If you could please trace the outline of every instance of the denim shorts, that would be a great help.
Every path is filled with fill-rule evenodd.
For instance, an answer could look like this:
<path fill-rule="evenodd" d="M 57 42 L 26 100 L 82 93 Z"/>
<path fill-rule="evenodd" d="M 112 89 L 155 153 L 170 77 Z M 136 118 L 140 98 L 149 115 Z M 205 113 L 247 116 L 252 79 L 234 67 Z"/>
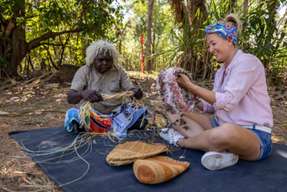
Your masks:
<path fill-rule="evenodd" d="M 260 154 L 257 160 L 260 160 L 265 159 L 269 156 L 271 155 L 272 150 L 272 146 L 271 133 L 266 132 L 261 130 L 257 130 L 256 127 L 255 123 L 254 125 L 246 126 L 241 126 L 248 129 L 255 134 L 258 139 L 259 139 L 260 143 Z M 211 125 L 214 129 L 215 128 L 219 126 L 219 124 L 216 117 L 214 116 L 212 116 L 210 120 Z"/>

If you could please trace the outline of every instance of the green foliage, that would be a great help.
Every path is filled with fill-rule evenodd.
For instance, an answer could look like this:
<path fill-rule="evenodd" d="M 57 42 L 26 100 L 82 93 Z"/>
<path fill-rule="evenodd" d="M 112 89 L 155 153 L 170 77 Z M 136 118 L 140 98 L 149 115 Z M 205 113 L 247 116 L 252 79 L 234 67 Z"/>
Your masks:
<path fill-rule="evenodd" d="M 0 5 L 1 17 L 5 18 L 3 19 L 8 19 L 12 17 L 13 13 L 13 9 L 12 8 L 14 5 L 16 1 L 12 0 L 0 0 Z"/>
<path fill-rule="evenodd" d="M 169 4 L 167 0 L 155 0 L 154 4 L 153 19 L 153 41 L 152 56 L 151 56 L 154 61 L 154 70 L 158 71 L 174 63 L 174 59 L 173 54 L 177 52 L 178 46 L 179 48 L 178 40 L 173 37 L 175 32 L 177 28 L 174 23 L 174 17 Z M 141 34 L 144 34 L 146 40 L 147 14 L 147 6 L 146 1 L 135 1 L 130 5 L 130 12 L 132 13 L 127 22 L 129 27 L 126 30 L 125 35 L 123 41 L 123 48 L 122 52 L 123 58 L 123 63 L 127 69 L 132 70 L 139 70 L 140 68 L 139 53 L 140 55 L 141 49 L 139 39 Z"/>
<path fill-rule="evenodd" d="M 255 54 L 264 64 L 270 77 L 274 81 L 286 81 L 287 67 L 287 42 L 286 37 L 287 23 L 286 19 L 287 15 L 286 13 L 281 16 L 279 16 L 277 11 L 280 5 L 286 7 L 287 5 L 286 1 L 271 0 L 265 1 L 251 1 L 250 4 L 248 14 L 243 17 L 243 11 L 242 9 L 243 1 L 239 1 L 232 8 L 231 1 L 215 0 L 211 0 L 207 2 L 206 0 L 209 14 L 207 19 L 203 22 L 199 28 L 191 27 L 187 21 L 186 14 L 182 29 L 177 37 L 179 47 L 182 47 L 176 56 L 184 60 L 183 62 L 189 61 L 196 57 L 196 63 L 200 63 L 202 59 L 206 62 L 200 67 L 202 68 L 206 67 L 206 63 L 213 68 L 217 68 L 216 63 L 208 58 L 204 51 L 206 48 L 203 41 L 204 37 L 200 34 L 204 34 L 203 29 L 207 24 L 215 22 L 224 17 L 232 10 L 240 16 L 245 28 L 240 35 L 240 46 L 244 51 Z M 182 66 L 196 73 L 201 73 L 201 70 L 196 70 L 197 64 L 193 64 L 191 68 L 185 65 Z M 201 12 L 196 12 L 195 17 L 199 16 Z M 213 65 L 208 64 L 209 62 Z"/>
<path fill-rule="evenodd" d="M 111 6 L 111 1 L 101 1 L 98 3 L 92 0 L 83 1 L 69 0 L 60 0 L 40 1 L 42 2 L 31 0 L 26 3 L 27 20 L 27 25 L 33 32 L 37 31 L 36 35 L 38 35 L 47 31 L 59 31 L 72 29 L 76 28 L 80 28 L 83 33 L 88 34 L 94 33 L 99 36 L 105 36 L 108 27 L 109 28 L 114 24 L 121 22 L 121 16 L 119 13 L 120 6 L 116 8 Z M 31 38 L 34 39 L 33 35 Z"/>
<path fill-rule="evenodd" d="M 54 68 L 64 63 L 80 65 L 84 64 L 85 49 L 94 39 L 104 38 L 116 43 L 122 56 L 121 60 L 125 68 L 129 70 L 140 70 L 139 57 L 141 50 L 139 39 L 142 33 L 146 38 L 147 24 L 147 1 L 141 0 L 125 1 L 105 0 L 25 0 L 25 16 L 15 15 L 14 5 L 24 0 L 0 0 L 0 17 L 1 25 L 9 20 L 15 20 L 17 26 L 25 26 L 25 38 L 28 43 L 50 32 L 58 32 L 79 29 L 80 33 L 67 33 L 42 41 L 40 46 L 30 51 L 22 63 L 21 72 L 34 70 L 45 65 L 47 69 Z M 279 15 L 277 11 L 279 7 L 287 6 L 287 0 L 270 0 L 264 1 L 250 0 L 247 14 L 243 15 L 243 0 L 234 1 L 218 0 L 205 0 L 208 15 L 206 19 L 202 7 L 192 4 L 196 9 L 190 12 L 192 17 L 185 12 L 183 23 L 175 22 L 175 14 L 168 0 L 155 0 L 154 4 L 152 37 L 152 58 L 154 62 L 154 70 L 158 71 L 169 66 L 173 66 L 180 63 L 201 78 L 211 77 L 217 64 L 206 51 L 204 34 L 203 30 L 206 25 L 217 21 L 231 11 L 237 12 L 243 23 L 243 30 L 240 36 L 240 47 L 246 51 L 255 54 L 264 64 L 270 77 L 274 81 L 278 79 L 284 80 L 287 72 L 287 42 L 286 38 L 287 14 Z M 1 57 L 0 68 L 6 67 L 8 62 L 5 57 Z M 1 28 L 0 35 L 4 34 L 3 28 Z M 177 1 L 178 3 L 195 1 L 186 1 Z M 236 2 L 235 6 L 231 2 Z"/>
<path fill-rule="evenodd" d="M 77 64 L 79 65 L 84 63 L 84 51 L 87 45 L 93 41 L 100 38 L 109 39 L 113 41 L 116 39 L 116 30 L 113 30 L 122 23 L 123 15 L 121 5 L 111 0 L 102 1 L 88 0 L 48 0 L 44 1 L 38 0 L 25 0 L 25 16 L 18 16 L 14 9 L 17 3 L 23 3 L 24 0 L 0 0 L 0 9 L 1 13 L 0 17 L 1 21 L 1 28 L 0 39 L 3 33 L 2 30 L 5 30 L 5 25 L 11 20 L 15 21 L 18 26 L 23 25 L 25 30 L 25 41 L 27 44 L 38 38 L 44 36 L 50 32 L 58 32 L 78 30 L 81 33 L 63 33 L 62 35 L 51 38 L 44 39 L 38 47 L 30 51 L 22 63 L 23 66 L 19 68 L 26 71 L 27 69 L 31 70 L 43 67 L 43 62 L 48 68 L 55 67 L 64 63 Z M 27 65 L 33 65 L 32 68 Z"/>
<path fill-rule="evenodd" d="M 274 82 L 285 81 L 284 74 L 286 79 L 287 69 L 287 40 L 286 36 L 287 28 L 287 18 L 286 12 L 283 16 L 279 16 L 277 11 L 280 5 L 284 5 L 284 4 L 280 4 L 279 0 L 267 1 L 262 1 L 255 6 L 255 4 L 247 16 L 243 19 L 245 26 L 241 36 L 241 44 L 242 48 L 248 52 L 255 54 L 258 58 L 262 61 L 266 68 L 270 78 Z M 285 5 L 287 5 L 285 0 Z"/>
<path fill-rule="evenodd" d="M 207 54 L 204 39 L 204 28 L 207 24 L 212 23 L 224 17 L 232 10 L 239 15 L 244 25 L 243 31 L 240 36 L 240 47 L 246 51 L 254 54 L 260 58 L 266 67 L 272 79 L 283 76 L 286 66 L 286 56 L 287 52 L 286 47 L 286 14 L 280 17 L 276 11 L 280 5 L 286 5 L 286 1 L 273 0 L 263 1 L 251 1 L 247 15 L 243 16 L 242 5 L 244 1 L 237 1 L 237 4 L 232 5 L 231 1 L 221 0 L 214 0 L 206 1 L 206 7 L 208 7 L 208 16 L 206 20 L 201 21 L 199 25 L 189 26 L 189 18 L 185 14 L 183 25 L 176 23 L 174 19 L 174 15 L 168 0 L 155 0 L 153 16 L 153 39 L 152 58 L 155 64 L 154 69 L 157 70 L 183 62 L 185 62 L 186 67 L 192 63 L 191 71 L 204 78 L 217 67 L 217 63 Z M 141 34 L 146 35 L 147 17 L 147 1 L 134 0 L 136 1 L 126 1 L 123 7 L 113 10 L 114 7 L 108 5 L 109 1 L 100 6 L 94 4 L 84 7 L 88 14 L 84 14 L 83 19 L 79 19 L 67 26 L 78 25 L 82 26 L 89 31 L 100 21 L 104 23 L 103 28 L 97 28 L 98 33 L 89 34 L 83 33 L 80 39 L 71 37 L 69 41 L 73 44 L 67 49 L 78 49 L 73 56 L 76 61 L 83 61 L 83 51 L 85 46 L 91 39 L 96 38 L 96 34 L 105 36 L 121 45 L 122 61 L 127 69 L 135 70 L 139 70 L 139 56 L 141 49 L 139 39 Z M 68 8 L 58 2 L 56 6 L 63 6 L 62 9 L 56 9 L 56 14 L 63 16 L 55 18 L 55 22 L 58 18 L 59 22 L 79 17 L 79 15 L 72 15 L 75 9 L 83 8 L 80 0 L 75 5 Z M 193 21 L 200 20 L 205 17 L 198 7 L 195 11 Z M 113 26 L 114 31 L 106 33 L 104 29 L 107 26 Z M 128 20 L 124 21 L 124 15 L 130 10 L 132 13 Z M 73 18 L 65 17 L 63 11 L 68 12 Z M 114 16 L 107 20 L 103 20 L 112 15 Z M 52 23 L 45 25 L 53 26 Z"/>
<path fill-rule="evenodd" d="M 6 66 L 8 63 L 6 59 L 2 57 L 0 57 L 0 64 L 1 68 Z"/>

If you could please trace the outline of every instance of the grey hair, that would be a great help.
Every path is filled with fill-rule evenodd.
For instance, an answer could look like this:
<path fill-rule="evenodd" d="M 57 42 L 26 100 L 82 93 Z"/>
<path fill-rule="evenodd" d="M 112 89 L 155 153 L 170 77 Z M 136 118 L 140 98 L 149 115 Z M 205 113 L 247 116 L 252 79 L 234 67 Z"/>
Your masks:
<path fill-rule="evenodd" d="M 104 40 L 99 40 L 95 41 L 88 46 L 86 50 L 86 55 L 85 62 L 86 60 L 86 65 L 91 65 L 93 62 L 94 61 L 95 57 L 102 53 L 111 55 L 113 59 L 113 64 L 116 68 L 118 65 L 118 53 L 115 47 L 111 42 Z"/>

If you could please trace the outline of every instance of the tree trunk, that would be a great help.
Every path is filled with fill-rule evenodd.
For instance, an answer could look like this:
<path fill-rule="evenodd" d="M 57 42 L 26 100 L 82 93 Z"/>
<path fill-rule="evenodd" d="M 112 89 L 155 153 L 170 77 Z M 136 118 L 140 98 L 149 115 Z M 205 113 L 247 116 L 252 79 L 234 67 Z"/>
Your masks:
<path fill-rule="evenodd" d="M 234 13 L 237 2 L 237 0 L 231 0 L 230 3 L 229 9 L 229 13 Z"/>
<path fill-rule="evenodd" d="M 146 49 L 146 53 L 147 71 L 151 71 L 153 68 L 153 61 L 151 57 L 152 55 L 152 17 L 154 4 L 154 0 L 148 0 L 148 10 L 147 27 L 147 36 Z"/>
<path fill-rule="evenodd" d="M 248 10 L 249 0 L 244 0 L 243 5 L 243 17 L 246 17 L 248 13 Z"/>
<path fill-rule="evenodd" d="M 18 67 L 25 56 L 26 54 L 25 44 L 26 46 L 25 39 L 25 33 L 24 29 L 20 28 L 18 28 L 14 30 L 12 37 L 12 54 L 10 58 L 9 57 L 10 64 L 7 69 L 6 71 L 9 76 L 18 76 L 18 70 L 17 72 Z"/>
<path fill-rule="evenodd" d="M 0 32 L 2 32 L 0 45 L 1 49 L 0 53 L 1 61 L 0 65 L 2 69 L 1 68 L 1 72 L 5 74 L 5 76 L 18 76 L 18 74 L 17 70 L 19 65 L 26 54 L 25 31 L 25 24 L 24 22 L 20 23 L 16 23 L 17 16 L 18 17 L 24 17 L 25 15 L 25 0 L 20 0 L 15 2 L 13 9 L 13 13 L 14 13 L 13 17 L 9 20 L 8 20 L 1 22 L 1 26 L 4 30 Z"/>
<path fill-rule="evenodd" d="M 248 10 L 249 0 L 244 0 L 243 5 L 243 18 L 247 18 L 246 17 L 248 13 Z M 246 23 L 245 21 L 242 25 L 242 31 L 244 31 L 246 27 Z"/>
<path fill-rule="evenodd" d="M 9 20 L 5 20 L 0 13 L 0 78 L 4 77 L 19 77 L 18 71 L 18 67 L 27 54 L 33 49 L 41 45 L 42 42 L 48 39 L 67 33 L 76 33 L 82 31 L 78 28 L 70 30 L 58 32 L 48 32 L 44 34 L 39 37 L 34 39 L 29 42 L 26 42 L 25 31 L 25 20 L 22 18 L 25 18 L 25 0 L 18 0 L 14 2 L 13 15 Z M 22 22 L 16 22 L 17 18 L 21 18 Z"/>
<path fill-rule="evenodd" d="M 204 65 L 208 65 L 208 63 L 205 63 L 205 57 L 204 59 L 205 54 L 202 56 L 196 53 L 199 51 L 197 46 L 196 39 L 203 39 L 203 34 L 201 30 L 199 30 L 203 23 L 207 18 L 207 11 L 205 5 L 205 1 L 199 0 L 188 0 L 186 5 L 183 4 L 180 6 L 177 5 L 177 7 L 182 7 L 183 15 L 183 21 L 182 19 L 183 28 L 184 53 L 179 65 L 192 73 L 194 79 L 199 79 L 203 73 L 204 69 L 209 67 L 204 67 Z M 180 15 L 182 14 L 177 14 Z"/>

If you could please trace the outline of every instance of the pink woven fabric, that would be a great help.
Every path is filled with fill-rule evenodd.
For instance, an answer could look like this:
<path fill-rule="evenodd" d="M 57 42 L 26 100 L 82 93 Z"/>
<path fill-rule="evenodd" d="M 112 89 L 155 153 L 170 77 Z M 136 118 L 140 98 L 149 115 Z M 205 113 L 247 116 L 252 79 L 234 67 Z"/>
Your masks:
<path fill-rule="evenodd" d="M 193 96 L 185 91 L 184 89 L 180 88 L 177 82 L 176 83 L 176 78 L 177 74 L 182 73 L 186 75 L 191 78 L 190 74 L 187 73 L 184 69 L 176 67 L 172 67 L 174 68 L 169 68 L 160 72 L 159 76 L 157 79 L 157 88 L 159 91 L 166 106 L 168 111 L 172 113 L 177 113 L 182 112 L 191 111 L 193 107 Z"/>

